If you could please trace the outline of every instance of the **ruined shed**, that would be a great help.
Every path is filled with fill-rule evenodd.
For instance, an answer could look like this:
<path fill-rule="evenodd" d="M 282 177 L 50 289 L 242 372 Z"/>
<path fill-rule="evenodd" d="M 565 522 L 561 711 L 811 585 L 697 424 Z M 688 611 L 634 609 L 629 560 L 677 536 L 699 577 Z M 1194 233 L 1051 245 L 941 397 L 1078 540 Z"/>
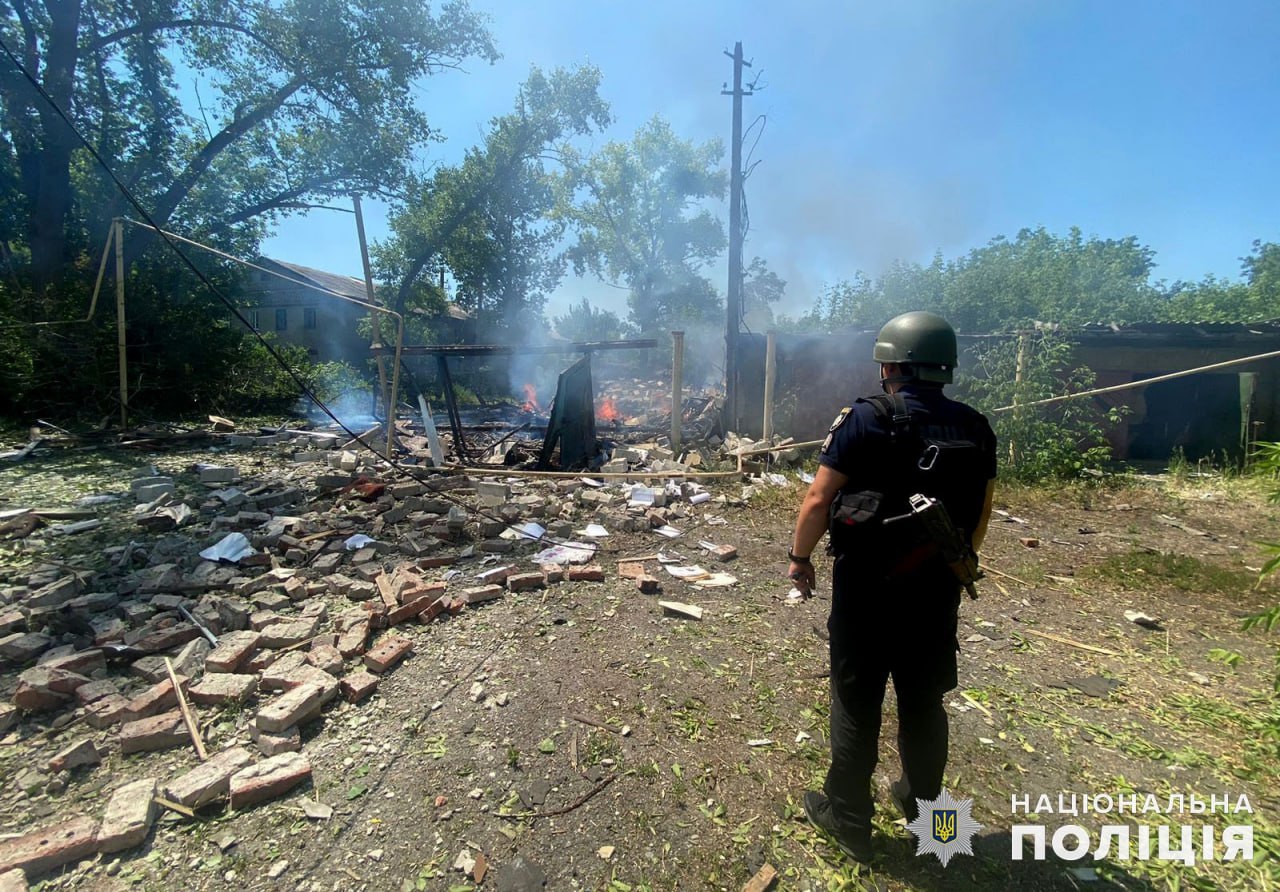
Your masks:
<path fill-rule="evenodd" d="M 1166 460 L 1178 449 L 1190 460 L 1242 456 L 1246 434 L 1252 440 L 1280 439 L 1280 358 L 1271 358 L 1093 398 L 1099 407 L 1124 406 L 1129 410 L 1122 422 L 1107 433 L 1117 459 Z M 1075 363 L 1093 369 L 1099 387 L 1130 383 L 1184 370 L 1280 350 L 1280 322 L 1259 323 L 1145 323 L 1121 326 L 1093 325 L 1065 335 L 1075 346 Z M 878 367 L 871 359 L 875 330 L 850 331 L 819 335 L 778 334 L 775 430 L 800 440 L 820 438 L 838 411 L 860 395 L 878 392 Z M 742 433 L 758 437 L 762 431 L 766 337 L 762 334 L 741 335 L 739 348 Z M 961 369 L 974 367 L 965 357 L 995 340 L 1016 338 L 1013 334 L 971 335 L 960 334 Z"/>

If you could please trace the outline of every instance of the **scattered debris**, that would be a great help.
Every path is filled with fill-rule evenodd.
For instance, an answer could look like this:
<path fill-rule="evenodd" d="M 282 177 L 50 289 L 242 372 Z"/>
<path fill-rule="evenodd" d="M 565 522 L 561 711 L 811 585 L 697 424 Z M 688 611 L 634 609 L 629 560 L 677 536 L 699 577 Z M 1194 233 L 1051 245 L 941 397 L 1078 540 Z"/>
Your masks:
<path fill-rule="evenodd" d="M 700 620 L 703 618 L 704 610 L 700 607 L 684 603 L 671 601 L 663 601 L 659 600 L 658 604 L 666 613 L 687 619 Z"/>
<path fill-rule="evenodd" d="M 1124 611 L 1124 617 L 1128 621 L 1148 629 L 1159 631 L 1163 630 L 1163 627 L 1158 620 L 1139 611 L 1130 609 Z"/>

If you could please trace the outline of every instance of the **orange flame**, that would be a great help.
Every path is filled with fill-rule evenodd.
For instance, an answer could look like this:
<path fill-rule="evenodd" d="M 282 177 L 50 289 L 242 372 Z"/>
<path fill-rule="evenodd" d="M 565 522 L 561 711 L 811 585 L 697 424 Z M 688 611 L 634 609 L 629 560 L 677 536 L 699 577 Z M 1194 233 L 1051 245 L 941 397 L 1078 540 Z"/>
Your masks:
<path fill-rule="evenodd" d="M 621 416 L 616 406 L 612 397 L 606 397 L 601 403 L 597 409 L 597 417 L 601 420 L 609 422 L 615 422 L 619 420 Z"/>
<path fill-rule="evenodd" d="M 521 407 L 524 411 L 534 413 L 540 413 L 542 409 L 537 400 L 536 390 L 533 384 L 524 384 L 523 388 L 525 400 Z"/>

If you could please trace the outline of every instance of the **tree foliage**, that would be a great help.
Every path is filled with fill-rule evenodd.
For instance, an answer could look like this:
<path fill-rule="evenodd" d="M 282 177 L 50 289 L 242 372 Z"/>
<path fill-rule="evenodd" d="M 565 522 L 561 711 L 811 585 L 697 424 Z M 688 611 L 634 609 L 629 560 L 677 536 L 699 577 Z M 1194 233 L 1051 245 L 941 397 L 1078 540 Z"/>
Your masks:
<path fill-rule="evenodd" d="M 1042 229 L 1023 229 L 1012 241 L 1001 236 L 959 258 L 947 261 L 938 253 L 927 266 L 898 261 L 876 280 L 861 273 L 829 287 L 805 321 L 828 329 L 852 325 L 873 328 L 907 309 L 927 309 L 945 315 L 960 330 L 974 332 L 1007 331 L 1026 327 L 1037 321 L 1074 325 L 1095 322 L 1124 322 L 1150 319 L 1157 310 L 1159 293 L 1148 281 L 1154 266 L 1154 253 L 1133 237 L 1121 239 L 1085 238 L 1077 227 L 1061 237 Z"/>
<path fill-rule="evenodd" d="M 395 0 L 151 0 L 141 5 L 93 0 L 4 0 L 0 29 L 5 45 L 162 227 L 176 229 L 238 255 L 252 255 L 267 228 L 282 216 L 354 191 L 381 192 L 400 182 L 414 149 L 435 135 L 415 103 L 413 85 L 422 78 L 472 57 L 497 58 L 483 19 L 460 0 L 435 5 Z M 7 59 L 0 69 L 0 328 L 9 342 L 0 366 L 11 385 L 0 398 L 12 407 L 32 393 L 49 405 L 66 393 L 80 405 L 113 392 L 115 336 L 111 320 L 96 319 L 87 327 L 30 327 L 34 321 L 69 320 L 83 313 L 102 244 L 112 218 L 134 212 L 55 108 Z M 139 402 L 184 409 L 190 400 L 216 397 L 223 378 L 243 364 L 241 337 L 222 305 L 144 230 L 129 226 L 126 243 L 131 388 Z M 225 270 L 210 270 L 223 287 L 234 290 L 236 277 Z"/>
<path fill-rule="evenodd" d="M 579 303 L 570 305 L 564 314 L 555 317 L 553 321 L 554 329 L 561 337 L 574 342 L 587 342 L 619 340 L 629 336 L 633 333 L 629 325 L 614 312 L 594 306 L 584 297 Z"/>
<path fill-rule="evenodd" d="M 411 89 L 414 80 L 472 56 L 497 57 L 482 20 L 461 0 L 445 3 L 434 13 L 428 4 L 406 0 L 155 0 L 142 6 L 87 0 L 39 4 L 26 0 L 6 0 L 5 43 L 17 50 L 25 66 L 142 201 L 158 224 L 211 234 L 247 224 L 261 224 L 301 206 L 355 190 L 373 191 L 392 181 L 431 127 L 415 106 Z M 27 245 L 36 289 L 56 281 L 76 249 L 103 237 L 107 220 L 130 209 L 82 151 L 73 133 L 12 65 L 4 65 L 0 85 L 4 202 L 16 211 L 2 237 Z M 178 83 L 178 64 L 201 93 L 197 108 L 184 106 Z M 145 240 L 135 234 L 127 257 L 132 261 Z"/>
<path fill-rule="evenodd" d="M 741 297 L 742 321 L 747 330 L 758 332 L 765 331 L 774 326 L 774 316 L 773 305 L 780 302 L 785 294 L 786 282 L 768 267 L 767 261 L 755 256 L 745 269 Z"/>
<path fill-rule="evenodd" d="M 1085 399 L 1068 400 L 1053 406 L 995 412 L 993 410 L 1088 390 L 1094 385 L 1095 375 L 1089 368 L 1072 366 L 1072 345 L 1060 336 L 1050 332 L 1034 332 L 1017 339 L 1003 340 L 977 352 L 972 368 L 961 368 L 954 394 L 988 414 L 1002 449 L 999 465 L 1002 475 L 1016 480 L 1077 479 L 1086 471 L 1099 469 L 1111 456 L 1104 429 L 1119 420 L 1117 412 L 1106 413 Z"/>
<path fill-rule="evenodd" d="M 413 305 L 424 278 L 442 267 L 452 275 L 457 287 L 457 303 L 478 315 L 483 327 L 507 332 L 525 330 L 540 317 L 546 296 L 562 279 L 566 263 L 558 247 L 566 222 L 552 213 L 559 191 L 554 166 L 566 153 L 565 141 L 608 125 L 608 106 L 599 95 L 600 72 L 592 66 L 544 73 L 535 67 L 518 92 L 514 111 L 494 119 L 482 145 L 469 149 L 460 165 L 439 167 L 429 179 L 411 178 L 407 197 L 391 217 L 392 238 L 377 248 L 378 264 L 388 280 L 396 283 L 395 306 L 402 312 Z"/>
<path fill-rule="evenodd" d="M 874 328 L 907 309 L 928 309 L 945 315 L 961 331 L 984 333 L 1021 330 L 1041 321 L 1069 328 L 1091 323 L 1176 322 L 1249 322 L 1280 318 L 1280 245 L 1255 241 L 1252 252 L 1242 260 L 1243 281 L 1229 281 L 1210 276 L 1196 283 L 1178 281 L 1170 285 L 1150 279 L 1156 268 L 1155 253 L 1132 236 L 1121 239 L 1085 238 L 1079 228 L 1059 237 L 1042 229 L 1023 229 L 1013 241 L 999 237 L 959 258 L 946 260 L 938 253 L 928 265 L 898 262 L 876 279 L 859 272 L 826 288 L 812 311 L 798 319 L 781 319 L 781 327 L 835 330 L 844 327 Z"/>
<path fill-rule="evenodd" d="M 699 145 L 679 138 L 666 121 L 656 116 L 638 129 L 631 142 L 611 142 L 592 156 L 572 166 L 568 192 L 580 200 L 562 205 L 562 212 L 577 228 L 578 240 L 569 253 L 579 274 L 588 271 L 629 289 L 630 320 L 645 335 L 667 327 L 715 319 L 720 307 L 720 295 L 703 273 L 725 248 L 725 228 L 705 204 L 724 197 L 727 176 L 719 166 L 724 151 L 718 140 Z"/>

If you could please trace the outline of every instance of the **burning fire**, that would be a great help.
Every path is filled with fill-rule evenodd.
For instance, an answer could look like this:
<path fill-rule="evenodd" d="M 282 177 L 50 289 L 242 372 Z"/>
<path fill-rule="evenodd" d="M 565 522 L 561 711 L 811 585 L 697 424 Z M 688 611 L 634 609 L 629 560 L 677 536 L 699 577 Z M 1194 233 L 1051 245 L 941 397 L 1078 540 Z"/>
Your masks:
<path fill-rule="evenodd" d="M 606 397 L 597 408 L 597 415 L 598 419 L 609 422 L 615 422 L 619 420 L 621 416 L 616 407 L 612 397 Z"/>
<path fill-rule="evenodd" d="M 536 391 L 535 387 L 531 384 L 524 384 L 523 388 L 525 400 L 521 407 L 524 411 L 534 413 L 540 413 L 543 411 L 537 400 Z"/>

